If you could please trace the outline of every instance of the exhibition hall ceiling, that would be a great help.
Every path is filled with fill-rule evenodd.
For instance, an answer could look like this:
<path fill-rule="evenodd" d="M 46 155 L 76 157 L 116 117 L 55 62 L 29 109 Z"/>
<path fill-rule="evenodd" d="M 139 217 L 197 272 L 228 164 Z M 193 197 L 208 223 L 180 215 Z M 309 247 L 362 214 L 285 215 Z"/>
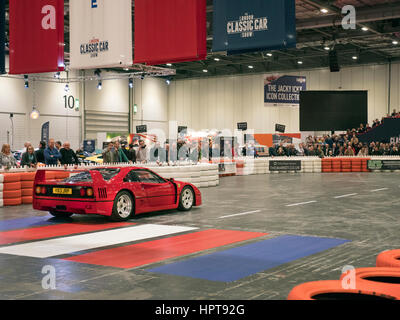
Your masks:
<path fill-rule="evenodd" d="M 325 67 L 329 67 L 329 53 L 333 48 L 337 51 L 339 63 L 341 67 L 375 63 L 386 63 L 390 61 L 400 61 L 400 0 L 296 0 L 296 14 L 297 44 L 296 48 L 274 51 L 267 51 L 228 56 L 222 53 L 213 53 L 211 50 L 213 38 L 213 0 L 207 0 L 207 39 L 208 55 L 206 60 L 202 61 L 180 63 L 169 66 L 161 66 L 176 69 L 176 75 L 172 78 L 179 79 L 253 73 L 265 73 L 290 71 Z M 343 18 L 342 9 L 344 5 L 353 5 L 356 9 L 356 29 L 345 30 L 341 23 Z M 69 1 L 65 1 L 65 57 L 68 66 L 69 56 Z M 122 69 L 112 71 L 127 72 Z M 133 0 L 132 15 L 134 12 L 134 2 Z M 321 9 L 328 10 L 322 13 Z"/>

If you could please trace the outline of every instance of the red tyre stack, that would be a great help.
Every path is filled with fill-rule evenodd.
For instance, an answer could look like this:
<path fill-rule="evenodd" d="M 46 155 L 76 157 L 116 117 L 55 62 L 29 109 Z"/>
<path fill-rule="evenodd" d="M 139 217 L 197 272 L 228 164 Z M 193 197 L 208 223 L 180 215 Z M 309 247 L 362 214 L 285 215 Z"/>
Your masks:
<path fill-rule="evenodd" d="M 25 204 L 32 204 L 33 200 L 33 188 L 35 176 L 36 172 L 26 172 L 21 174 L 21 178 L 22 198 L 22 203 Z"/>
<path fill-rule="evenodd" d="M 9 206 L 18 205 L 22 204 L 21 180 L 21 173 L 5 173 L 0 175 L 0 180 L 2 183 L 2 204 L 5 206 Z"/>
<path fill-rule="evenodd" d="M 351 172 L 352 170 L 352 162 L 350 158 L 342 158 L 341 161 L 341 172 Z"/>
<path fill-rule="evenodd" d="M 352 158 L 351 161 L 351 172 L 361 172 L 362 170 L 362 159 L 360 158 Z"/>
<path fill-rule="evenodd" d="M 361 171 L 364 172 L 370 172 L 370 170 L 368 168 L 368 160 L 369 162 L 370 158 L 362 158 L 361 165 Z"/>
<path fill-rule="evenodd" d="M 333 158 L 332 161 L 332 172 L 341 172 L 341 159 L 339 158 Z"/>
<path fill-rule="evenodd" d="M 332 172 L 332 158 L 323 158 L 322 161 L 321 166 L 322 172 Z"/>

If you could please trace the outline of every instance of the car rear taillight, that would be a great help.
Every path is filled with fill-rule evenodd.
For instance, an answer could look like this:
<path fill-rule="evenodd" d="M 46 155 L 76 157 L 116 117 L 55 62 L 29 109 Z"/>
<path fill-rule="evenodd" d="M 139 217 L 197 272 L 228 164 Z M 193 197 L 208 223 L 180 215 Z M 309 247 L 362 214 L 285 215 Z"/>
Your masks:
<path fill-rule="evenodd" d="M 81 188 L 80 191 L 80 196 L 83 197 L 86 195 L 86 192 L 84 188 Z"/>
<path fill-rule="evenodd" d="M 86 188 L 86 195 L 90 197 L 93 196 L 94 193 L 92 188 L 88 188 L 87 190 Z"/>
<path fill-rule="evenodd" d="M 41 194 L 46 194 L 46 190 L 47 192 L 46 188 L 47 187 L 41 187 Z"/>
<path fill-rule="evenodd" d="M 39 186 L 37 186 L 35 190 L 36 194 L 40 194 L 41 192 L 41 187 Z"/>

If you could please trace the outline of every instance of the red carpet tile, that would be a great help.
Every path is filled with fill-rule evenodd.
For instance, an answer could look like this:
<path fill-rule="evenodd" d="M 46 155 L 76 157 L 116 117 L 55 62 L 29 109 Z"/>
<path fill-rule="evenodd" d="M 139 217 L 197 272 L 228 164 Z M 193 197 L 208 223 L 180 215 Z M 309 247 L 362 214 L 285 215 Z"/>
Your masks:
<path fill-rule="evenodd" d="M 121 268 L 131 268 L 161 261 L 168 259 L 206 250 L 267 235 L 266 233 L 247 232 L 212 229 L 158 240 L 157 240 L 115 248 L 107 249 L 67 258 L 65 260 L 73 261 L 83 263 Z"/>
<path fill-rule="evenodd" d="M 65 236 L 82 233 L 112 229 L 120 227 L 131 226 L 136 225 L 132 223 L 106 223 L 102 224 L 82 223 L 67 223 L 65 224 L 61 224 L 49 226 L 38 227 L 27 229 L 22 229 L 10 231 L 0 232 L 0 245 L 29 241 L 38 240 L 56 237 Z"/>

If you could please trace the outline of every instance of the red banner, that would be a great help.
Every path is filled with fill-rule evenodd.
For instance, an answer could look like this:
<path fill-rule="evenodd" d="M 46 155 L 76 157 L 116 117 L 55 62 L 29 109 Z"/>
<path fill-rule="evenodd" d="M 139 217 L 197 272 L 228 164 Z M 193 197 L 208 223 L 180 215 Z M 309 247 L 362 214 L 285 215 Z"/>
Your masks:
<path fill-rule="evenodd" d="M 64 71 L 64 0 L 10 0 L 10 74 L 21 74 Z"/>
<path fill-rule="evenodd" d="M 146 63 L 151 65 L 168 63 L 200 60 L 204 60 L 207 54 L 206 37 L 207 33 L 206 24 L 206 0 L 135 0 L 135 63 Z"/>

